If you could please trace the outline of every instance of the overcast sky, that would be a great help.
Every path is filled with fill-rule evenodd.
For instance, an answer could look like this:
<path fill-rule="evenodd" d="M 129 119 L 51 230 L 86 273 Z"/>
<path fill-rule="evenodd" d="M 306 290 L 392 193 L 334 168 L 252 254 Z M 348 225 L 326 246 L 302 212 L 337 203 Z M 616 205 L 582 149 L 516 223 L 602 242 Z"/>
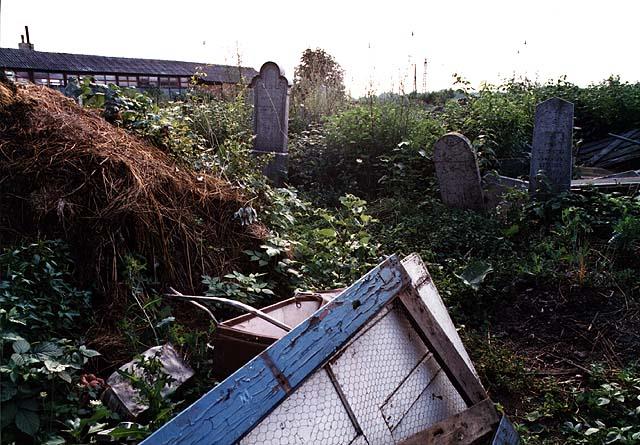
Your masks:
<path fill-rule="evenodd" d="M 377 91 L 413 91 L 413 64 L 417 62 L 417 86 L 422 91 L 424 58 L 428 59 L 427 90 L 451 87 L 453 73 L 459 73 L 476 85 L 485 82 L 495 83 L 514 74 L 544 81 L 565 74 L 570 81 L 583 85 L 617 74 L 627 81 L 640 81 L 640 23 L 640 0 L 488 0 L 408 1 L 404 0 L 370 1 L 266 1 L 115 0 L 99 1 L 1 0 L 0 47 L 17 47 L 24 25 L 29 25 L 32 42 L 38 50 L 46 51 L 181 60 L 208 63 L 236 64 L 238 53 L 243 65 L 258 68 L 264 61 L 273 60 L 282 66 L 290 80 L 303 49 L 320 47 L 331 53 L 345 70 L 345 82 L 349 91 L 357 97 L 372 88 Z"/>

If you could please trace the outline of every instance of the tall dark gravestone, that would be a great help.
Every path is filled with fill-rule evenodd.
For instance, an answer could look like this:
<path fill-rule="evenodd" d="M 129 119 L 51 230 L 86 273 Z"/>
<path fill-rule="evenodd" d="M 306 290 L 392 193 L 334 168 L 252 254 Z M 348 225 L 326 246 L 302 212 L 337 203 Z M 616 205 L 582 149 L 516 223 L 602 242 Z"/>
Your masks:
<path fill-rule="evenodd" d="M 254 131 L 255 135 L 254 150 L 257 154 L 273 154 L 274 158 L 267 166 L 264 173 L 276 183 L 281 183 L 287 175 L 289 95 L 289 84 L 283 72 L 275 62 L 267 62 L 261 66 L 259 74 L 252 79 L 250 86 L 253 90 L 254 108 Z"/>
<path fill-rule="evenodd" d="M 435 143 L 433 157 L 442 200 L 448 207 L 477 210 L 484 210 L 484 200 L 479 169 L 476 154 L 469 140 L 460 133 L 447 133 Z"/>
<path fill-rule="evenodd" d="M 534 194 L 540 186 L 538 175 L 543 175 L 549 183 L 551 193 L 557 193 L 570 190 L 572 174 L 572 143 L 574 111 L 573 103 L 557 98 L 551 98 L 537 105 L 535 116 L 531 157 L 529 191 Z"/>

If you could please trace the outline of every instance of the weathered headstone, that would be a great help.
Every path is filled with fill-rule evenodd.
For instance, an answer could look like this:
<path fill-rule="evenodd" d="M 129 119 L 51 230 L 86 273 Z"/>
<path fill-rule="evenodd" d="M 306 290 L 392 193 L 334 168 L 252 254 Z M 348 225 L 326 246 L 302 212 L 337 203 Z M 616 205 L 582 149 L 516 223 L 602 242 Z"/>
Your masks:
<path fill-rule="evenodd" d="M 482 177 L 482 182 L 485 204 L 485 209 L 493 209 L 503 202 L 503 196 L 509 191 L 515 190 L 527 192 L 529 186 L 528 181 L 518 179 L 500 175 L 494 172 L 489 172 Z"/>
<path fill-rule="evenodd" d="M 252 79 L 250 86 L 253 90 L 254 106 L 254 130 L 255 136 L 254 149 L 257 154 L 273 154 L 276 158 L 265 168 L 265 174 L 276 182 L 280 182 L 286 177 L 288 150 L 287 146 L 288 138 L 289 84 L 282 71 L 275 62 L 267 62 L 261 66 L 259 74 Z"/>
<path fill-rule="evenodd" d="M 484 210 L 484 201 L 480 175 L 475 152 L 469 140 L 460 133 L 447 133 L 434 144 L 434 161 L 436 173 L 438 179 L 442 201 L 448 206 L 458 208 L 477 210 Z"/>
<path fill-rule="evenodd" d="M 571 186 L 572 168 L 572 136 L 574 112 L 574 105 L 570 102 L 557 98 L 551 98 L 537 105 L 535 115 L 530 171 L 530 193 L 535 193 L 540 186 L 537 175 L 541 174 L 546 178 L 553 193 L 557 193 L 569 190 Z"/>

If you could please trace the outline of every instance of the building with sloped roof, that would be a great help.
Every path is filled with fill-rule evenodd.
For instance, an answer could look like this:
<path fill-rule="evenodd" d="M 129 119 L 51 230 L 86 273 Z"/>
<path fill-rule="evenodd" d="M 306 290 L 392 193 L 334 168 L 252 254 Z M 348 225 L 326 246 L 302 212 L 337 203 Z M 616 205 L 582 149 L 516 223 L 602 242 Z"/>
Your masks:
<path fill-rule="evenodd" d="M 35 51 L 33 44 L 28 41 L 19 44 L 19 48 L 0 48 L 0 69 L 17 82 L 28 82 L 58 88 L 66 86 L 70 79 L 90 76 L 94 82 L 102 84 L 114 84 L 124 87 L 133 87 L 144 90 L 159 90 L 172 97 L 185 91 L 193 81 L 205 85 L 211 90 L 223 93 L 226 87 L 241 83 L 248 84 L 257 73 L 256 69 L 245 67 L 165 60 L 116 57 Z"/>

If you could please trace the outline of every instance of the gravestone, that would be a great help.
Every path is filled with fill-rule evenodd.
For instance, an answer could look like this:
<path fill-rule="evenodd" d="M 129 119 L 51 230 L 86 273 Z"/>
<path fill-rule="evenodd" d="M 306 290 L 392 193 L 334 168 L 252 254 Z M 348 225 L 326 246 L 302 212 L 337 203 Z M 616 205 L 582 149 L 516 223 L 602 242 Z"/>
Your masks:
<path fill-rule="evenodd" d="M 484 210 L 484 200 L 476 154 L 469 140 L 460 133 L 447 133 L 434 144 L 434 163 L 442 200 L 447 206 L 465 209 Z"/>
<path fill-rule="evenodd" d="M 571 185 L 572 169 L 572 136 L 574 112 L 574 107 L 573 103 L 557 98 L 551 98 L 537 105 L 535 115 L 530 170 L 530 193 L 535 193 L 540 186 L 538 177 L 539 172 L 546 178 L 553 193 L 557 193 L 569 190 Z"/>
<path fill-rule="evenodd" d="M 277 183 L 281 183 L 286 176 L 288 150 L 287 146 L 288 138 L 289 90 L 289 84 L 282 71 L 275 62 L 267 62 L 261 66 L 259 74 L 252 79 L 250 86 L 253 90 L 254 108 L 254 131 L 255 135 L 254 150 L 257 154 L 271 154 L 275 157 L 267 166 L 264 173 Z"/>

